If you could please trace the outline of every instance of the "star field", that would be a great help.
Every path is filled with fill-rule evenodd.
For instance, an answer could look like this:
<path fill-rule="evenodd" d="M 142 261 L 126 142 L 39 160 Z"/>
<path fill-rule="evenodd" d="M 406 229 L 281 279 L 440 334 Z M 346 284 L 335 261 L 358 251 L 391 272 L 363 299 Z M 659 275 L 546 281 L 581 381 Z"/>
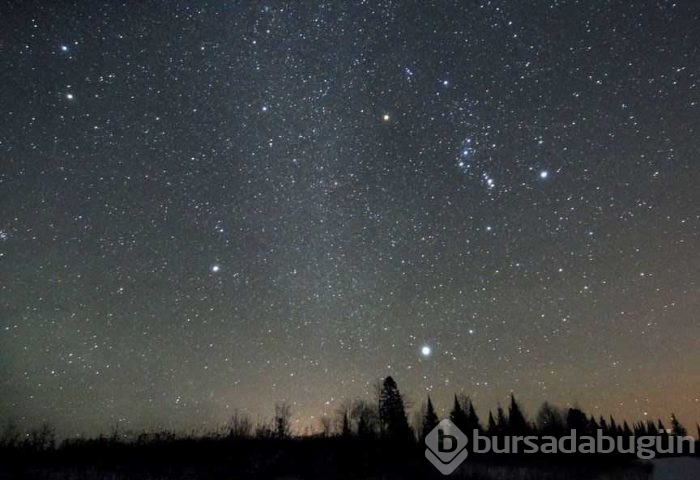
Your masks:
<path fill-rule="evenodd" d="M 256 416 L 270 416 L 276 400 L 290 401 L 298 427 L 315 426 L 319 414 L 333 413 L 343 399 L 372 394 L 375 380 L 390 374 L 416 406 L 429 391 L 438 408 L 447 408 L 453 392 L 469 393 L 482 415 L 514 390 L 531 415 L 543 399 L 564 405 L 575 402 L 592 413 L 632 419 L 666 417 L 672 410 L 689 426 L 700 420 L 700 163 L 700 6 L 693 2 L 556 1 L 213 3 L 138 4 L 134 3 L 21 4 L 3 7 L 0 143 L 0 413 L 29 426 L 47 419 L 64 434 L 105 432 L 115 425 L 128 429 L 217 425 L 237 408 Z"/>

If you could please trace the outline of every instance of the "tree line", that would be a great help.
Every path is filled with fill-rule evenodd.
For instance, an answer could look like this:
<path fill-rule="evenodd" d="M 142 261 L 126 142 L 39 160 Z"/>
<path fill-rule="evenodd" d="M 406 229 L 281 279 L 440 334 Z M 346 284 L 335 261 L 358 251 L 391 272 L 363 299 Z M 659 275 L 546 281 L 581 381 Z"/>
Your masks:
<path fill-rule="evenodd" d="M 414 415 L 413 420 L 409 422 L 406 403 L 395 380 L 389 376 L 376 386 L 375 398 L 343 402 L 336 412 L 335 419 L 322 415 L 316 431 L 292 432 L 292 406 L 284 402 L 276 404 L 273 419 L 254 422 L 250 416 L 236 410 L 222 430 L 201 435 L 208 438 L 248 439 L 288 439 L 294 436 L 337 437 L 368 439 L 381 439 L 409 443 L 422 442 L 426 435 L 434 429 L 440 421 L 430 395 Z M 649 436 L 688 436 L 688 431 L 672 413 L 667 427 L 661 419 L 640 421 L 630 424 L 626 420 L 616 421 L 612 416 L 606 417 L 589 415 L 577 407 L 559 408 L 547 402 L 543 403 L 532 420 L 528 419 L 513 393 L 506 408 L 499 405 L 495 411 L 489 411 L 485 420 L 479 417 L 474 404 L 467 395 L 455 394 L 448 418 L 461 430 L 469 435 L 476 429 L 480 434 L 493 437 L 534 435 L 561 438 L 575 430 L 578 436 L 594 436 L 599 429 L 603 435 L 614 437 Z M 15 424 L 8 423 L 0 434 L 0 447 L 39 450 L 52 450 L 57 444 L 54 429 L 47 424 L 23 434 Z M 129 438 L 138 444 L 170 441 L 181 437 L 173 432 L 163 431 L 132 436 L 114 429 L 110 436 L 99 436 L 100 440 L 122 441 Z M 698 438 L 700 438 L 700 425 L 696 425 Z"/>
<path fill-rule="evenodd" d="M 575 430 L 578 436 L 594 436 L 599 429 L 606 436 L 615 437 L 648 436 L 688 436 L 688 431 L 672 412 L 668 426 L 660 419 L 639 421 L 631 424 L 626 420 L 618 421 L 612 416 L 608 417 L 589 415 L 577 407 L 559 408 L 547 402 L 543 403 L 533 419 L 529 420 L 513 393 L 506 408 L 499 406 L 483 420 L 477 414 L 475 405 L 467 395 L 455 394 L 448 418 L 461 430 L 466 433 L 477 430 L 480 435 L 495 436 L 549 436 L 560 438 Z M 436 427 L 440 420 L 429 395 L 410 423 L 404 399 L 394 379 L 390 375 L 377 387 L 376 400 L 358 399 L 351 402 L 343 402 L 336 412 L 335 420 L 327 416 L 320 417 L 320 430 L 313 434 L 324 437 L 332 436 L 370 438 L 384 438 L 401 441 L 421 441 Z M 264 423 L 255 428 L 250 418 L 236 412 L 229 423 L 228 434 L 233 437 L 288 437 L 291 433 L 290 424 L 291 410 L 285 405 L 282 409 L 278 404 L 272 424 Z M 696 425 L 698 439 L 700 437 L 700 425 Z"/>

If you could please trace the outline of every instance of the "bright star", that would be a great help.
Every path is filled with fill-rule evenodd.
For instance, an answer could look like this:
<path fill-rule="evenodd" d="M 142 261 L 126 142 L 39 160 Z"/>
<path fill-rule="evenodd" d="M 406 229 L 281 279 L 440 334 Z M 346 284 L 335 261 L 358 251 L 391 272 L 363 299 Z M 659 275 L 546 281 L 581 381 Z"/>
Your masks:
<path fill-rule="evenodd" d="M 544 170 L 540 171 L 539 175 L 541 179 L 545 179 L 548 178 L 549 172 L 547 170 Z"/>
<path fill-rule="evenodd" d="M 210 269 L 212 273 L 216 273 L 220 271 L 220 266 L 217 264 L 216 264 L 212 266 L 211 267 Z"/>
<path fill-rule="evenodd" d="M 384 122 L 388 122 L 390 119 L 390 115 L 385 113 L 382 118 Z"/>
<path fill-rule="evenodd" d="M 66 52 L 69 50 L 68 46 L 66 45 L 61 45 L 61 51 Z"/>
<path fill-rule="evenodd" d="M 68 93 L 65 95 L 67 100 L 72 100 L 74 99 L 74 95 L 72 93 Z"/>
<path fill-rule="evenodd" d="M 425 357 L 430 356 L 432 349 L 428 346 L 426 345 L 421 348 L 421 354 Z"/>

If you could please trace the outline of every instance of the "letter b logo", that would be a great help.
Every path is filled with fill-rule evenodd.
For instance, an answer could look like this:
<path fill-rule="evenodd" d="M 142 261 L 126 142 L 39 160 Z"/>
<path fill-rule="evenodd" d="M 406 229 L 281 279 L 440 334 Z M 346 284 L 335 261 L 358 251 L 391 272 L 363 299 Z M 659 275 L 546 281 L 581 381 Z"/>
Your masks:
<path fill-rule="evenodd" d="M 447 453 L 454 452 L 457 447 L 457 439 L 452 435 L 446 434 L 444 430 L 438 427 L 438 451 L 441 453 Z M 449 446 L 445 444 L 446 440 Z"/>
<path fill-rule="evenodd" d="M 467 436 L 461 431 L 449 420 L 445 419 L 440 422 L 425 438 L 425 443 L 427 447 L 425 451 L 425 456 L 442 474 L 447 475 L 451 473 L 467 458 L 468 454 L 467 448 L 468 440 Z"/>

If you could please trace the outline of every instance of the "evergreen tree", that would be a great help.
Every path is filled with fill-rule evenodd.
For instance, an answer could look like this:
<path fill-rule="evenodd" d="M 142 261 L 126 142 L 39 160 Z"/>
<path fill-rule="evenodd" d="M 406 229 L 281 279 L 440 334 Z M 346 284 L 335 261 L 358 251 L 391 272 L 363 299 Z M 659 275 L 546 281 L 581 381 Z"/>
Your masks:
<path fill-rule="evenodd" d="M 589 435 L 589 424 L 588 419 L 586 415 L 583 411 L 578 408 L 569 408 L 567 414 L 566 422 L 567 426 L 567 430 L 570 432 L 576 430 L 577 436 Z"/>
<path fill-rule="evenodd" d="M 623 435 L 626 437 L 630 437 L 634 434 L 633 433 L 628 424 L 627 421 L 624 421 L 623 424 Z"/>
<path fill-rule="evenodd" d="M 503 409 L 500 405 L 497 407 L 496 432 L 497 435 L 503 435 L 507 431 L 508 425 L 508 421 Z"/>
<path fill-rule="evenodd" d="M 351 433 L 350 425 L 347 411 L 343 412 L 342 422 L 342 426 L 341 435 L 344 437 L 348 437 L 352 434 Z"/>
<path fill-rule="evenodd" d="M 528 432 L 528 424 L 512 392 L 510 402 L 508 418 L 508 431 L 510 435 L 526 435 Z"/>
<path fill-rule="evenodd" d="M 459 400 L 457 394 L 454 397 L 454 402 L 452 410 L 450 413 L 450 419 L 456 427 L 466 434 L 468 434 L 469 429 L 468 418 Z"/>
<path fill-rule="evenodd" d="M 413 439 L 413 435 L 406 416 L 403 400 L 396 383 L 390 375 L 384 380 L 380 394 L 379 405 L 379 411 L 380 421 L 384 428 L 384 431 L 387 437 L 397 440 L 406 440 Z"/>
<path fill-rule="evenodd" d="M 469 431 L 464 433 L 471 437 L 471 432 L 474 430 L 478 430 L 479 432 L 483 432 L 478 415 L 476 413 L 475 408 L 472 401 L 470 399 L 468 402 L 467 418 Z"/>
<path fill-rule="evenodd" d="M 489 411 L 488 424 L 488 434 L 491 436 L 496 435 L 497 431 L 497 426 L 492 413 L 493 412 Z"/>
<path fill-rule="evenodd" d="M 686 436 L 687 432 L 686 428 L 681 425 L 674 413 L 672 413 L 671 416 L 671 426 L 672 434 L 678 436 Z"/>
<path fill-rule="evenodd" d="M 609 432 L 609 429 L 606 420 L 601 416 L 600 415 L 599 423 L 601 431 L 604 436 L 608 436 Z"/>
<path fill-rule="evenodd" d="M 598 424 L 594 416 L 592 414 L 589 419 L 589 421 L 588 430 L 590 434 L 595 435 L 596 432 L 599 428 Z"/>
<path fill-rule="evenodd" d="M 547 402 L 545 401 L 541 406 L 537 414 L 536 425 L 541 435 L 560 437 L 565 433 L 562 416 L 559 410 Z"/>
<path fill-rule="evenodd" d="M 652 420 L 647 420 L 647 424 L 646 429 L 647 435 L 654 436 L 658 435 L 658 431 L 655 424 Z"/>
<path fill-rule="evenodd" d="M 377 408 L 375 407 L 373 403 L 363 400 L 356 400 L 353 405 L 350 414 L 350 418 L 356 423 L 358 436 L 365 437 L 370 437 L 375 435 L 379 429 L 379 416 Z"/>
<path fill-rule="evenodd" d="M 439 422 L 438 418 L 435 412 L 430 396 L 428 396 L 427 404 L 422 424 L 422 428 L 421 439 L 424 440 L 427 435 L 436 427 Z"/>
<path fill-rule="evenodd" d="M 612 416 L 610 416 L 610 422 L 609 426 L 610 434 L 613 436 L 618 436 L 621 434 L 618 430 L 617 424 Z"/>

